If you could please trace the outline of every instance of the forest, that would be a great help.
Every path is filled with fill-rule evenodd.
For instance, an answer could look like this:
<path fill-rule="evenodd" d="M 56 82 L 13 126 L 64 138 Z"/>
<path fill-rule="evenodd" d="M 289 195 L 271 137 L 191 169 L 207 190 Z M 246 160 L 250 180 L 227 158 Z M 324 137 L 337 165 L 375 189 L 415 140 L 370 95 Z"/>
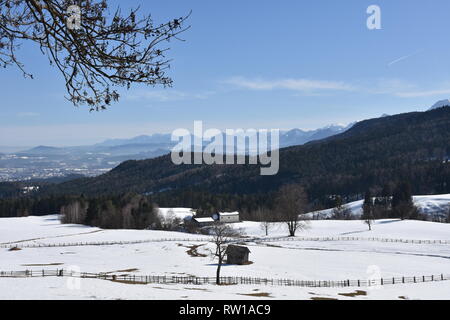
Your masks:
<path fill-rule="evenodd" d="M 282 187 L 290 184 L 301 185 L 306 192 L 309 211 L 334 207 L 338 198 L 344 203 L 364 198 L 369 190 L 374 197 L 392 196 L 399 185 L 408 186 L 408 193 L 418 195 L 450 193 L 450 108 L 441 108 L 426 112 L 415 112 L 361 121 L 344 133 L 322 140 L 280 150 L 280 172 L 273 176 L 259 176 L 259 167 L 255 165 L 176 165 L 171 162 L 169 155 L 147 160 L 125 162 L 109 172 L 98 177 L 77 179 L 57 184 L 43 184 L 39 191 L 24 195 L 19 192 L 20 183 L 0 184 L 0 211 L 2 216 L 16 216 L 59 212 L 62 206 L 82 197 L 93 199 L 110 199 L 114 205 L 123 209 L 124 205 L 118 200 L 131 193 L 147 199 L 144 203 L 166 207 L 188 207 L 198 209 L 199 213 L 206 212 L 239 210 L 244 218 L 251 218 L 259 208 L 273 209 L 276 205 L 277 194 Z M 135 212 L 142 204 L 136 200 L 127 200 Z M 124 222 L 130 224 L 140 225 L 139 219 L 134 222 Z M 391 211 L 382 216 L 395 216 Z M 104 220 L 95 225 L 108 225 Z"/>

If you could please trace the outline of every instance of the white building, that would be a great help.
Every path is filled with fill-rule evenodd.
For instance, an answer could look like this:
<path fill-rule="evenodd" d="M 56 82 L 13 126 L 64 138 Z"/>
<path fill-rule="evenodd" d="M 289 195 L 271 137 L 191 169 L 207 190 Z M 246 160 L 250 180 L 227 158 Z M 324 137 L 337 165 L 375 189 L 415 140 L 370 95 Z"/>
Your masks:
<path fill-rule="evenodd" d="M 222 212 L 224 213 L 220 213 L 216 216 L 216 220 L 218 217 L 219 222 L 226 223 L 231 223 L 240 222 L 239 212 Z"/>

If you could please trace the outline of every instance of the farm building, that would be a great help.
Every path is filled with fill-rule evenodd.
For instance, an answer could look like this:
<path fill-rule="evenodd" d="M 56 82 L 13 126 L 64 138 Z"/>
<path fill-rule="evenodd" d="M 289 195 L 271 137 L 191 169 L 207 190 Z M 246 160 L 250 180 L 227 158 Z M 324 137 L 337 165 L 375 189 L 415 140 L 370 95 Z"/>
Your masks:
<path fill-rule="evenodd" d="M 240 222 L 239 212 L 225 212 L 221 213 L 215 214 L 214 213 L 213 218 L 216 220 L 223 223 L 233 223 Z"/>
<path fill-rule="evenodd" d="M 199 226 L 199 227 L 206 226 L 213 224 L 216 221 L 213 218 L 209 217 L 204 217 L 200 218 L 194 218 L 191 220 Z"/>
<path fill-rule="evenodd" d="M 245 264 L 249 262 L 249 255 L 250 251 L 247 247 L 234 245 L 228 245 L 227 249 L 226 250 L 227 260 L 227 264 L 235 264 L 240 265 Z"/>

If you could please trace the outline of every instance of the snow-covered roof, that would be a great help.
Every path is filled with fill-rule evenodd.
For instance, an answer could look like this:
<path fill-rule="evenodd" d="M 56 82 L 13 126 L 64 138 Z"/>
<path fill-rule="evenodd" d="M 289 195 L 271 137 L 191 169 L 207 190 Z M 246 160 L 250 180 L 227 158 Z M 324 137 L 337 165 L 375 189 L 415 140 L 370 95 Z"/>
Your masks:
<path fill-rule="evenodd" d="M 222 212 L 218 214 L 221 216 L 234 216 L 239 215 L 239 212 Z"/>
<path fill-rule="evenodd" d="M 213 218 L 209 217 L 205 217 L 203 218 L 194 218 L 195 221 L 200 223 L 204 223 L 215 222 L 215 220 Z"/>

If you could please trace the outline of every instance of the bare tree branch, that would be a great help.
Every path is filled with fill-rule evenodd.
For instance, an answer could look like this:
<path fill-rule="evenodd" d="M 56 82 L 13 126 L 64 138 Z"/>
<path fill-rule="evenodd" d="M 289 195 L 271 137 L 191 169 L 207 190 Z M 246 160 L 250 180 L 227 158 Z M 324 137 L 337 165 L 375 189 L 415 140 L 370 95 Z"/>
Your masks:
<path fill-rule="evenodd" d="M 68 98 L 75 106 L 88 105 L 92 111 L 104 109 L 114 101 L 118 101 L 120 95 L 113 87 L 129 87 L 133 84 L 140 83 L 153 86 L 160 85 L 167 87 L 172 86 L 172 79 L 165 74 L 170 67 L 170 60 L 166 57 L 167 47 L 161 47 L 163 42 L 169 42 L 173 38 L 179 40 L 178 35 L 188 29 L 184 24 L 190 14 L 159 25 L 155 24 L 150 15 L 138 18 L 138 8 L 124 16 L 118 8 L 112 16 L 108 16 L 108 5 L 106 0 L 0 0 L 0 66 L 7 67 L 13 65 L 19 68 L 26 77 L 32 77 L 17 58 L 16 53 L 24 41 L 30 41 L 38 44 L 42 53 L 47 56 L 51 65 L 55 65 L 64 77 Z M 80 16 L 70 10 L 70 8 L 80 8 Z"/>

